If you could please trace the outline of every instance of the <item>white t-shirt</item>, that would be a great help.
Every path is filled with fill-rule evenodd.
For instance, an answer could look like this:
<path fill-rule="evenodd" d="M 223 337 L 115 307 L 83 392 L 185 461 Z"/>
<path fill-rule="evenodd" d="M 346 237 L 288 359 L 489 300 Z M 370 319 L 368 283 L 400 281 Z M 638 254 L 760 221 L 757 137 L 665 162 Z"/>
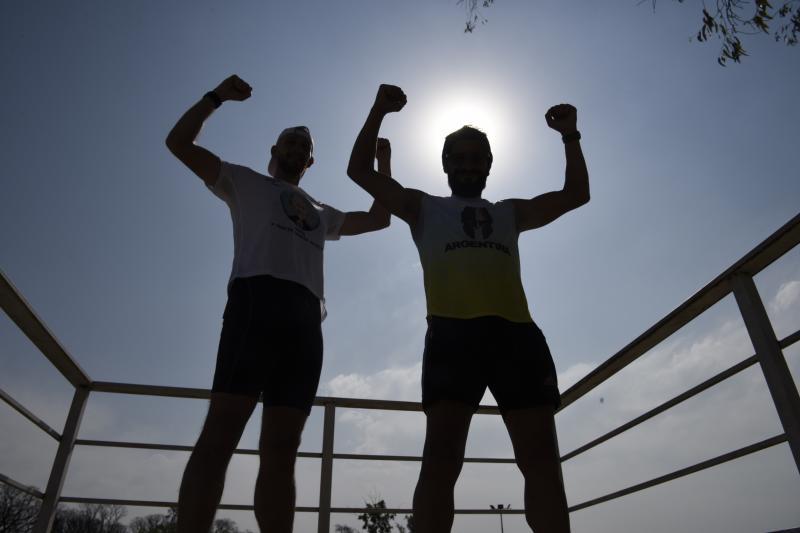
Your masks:
<path fill-rule="evenodd" d="M 229 206 L 233 222 L 234 256 L 230 280 L 260 275 L 268 275 L 302 284 L 324 303 L 323 266 L 323 249 L 326 240 L 338 240 L 341 226 L 345 216 L 341 211 L 318 202 L 297 186 L 256 172 L 246 167 L 222 161 L 216 183 L 208 188 Z"/>

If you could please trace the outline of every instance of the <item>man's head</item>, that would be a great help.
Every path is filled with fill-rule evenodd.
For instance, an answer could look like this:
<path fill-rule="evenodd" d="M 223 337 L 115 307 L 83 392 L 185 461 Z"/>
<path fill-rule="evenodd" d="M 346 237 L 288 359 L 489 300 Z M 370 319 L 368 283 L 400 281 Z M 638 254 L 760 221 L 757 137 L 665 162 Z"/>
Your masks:
<path fill-rule="evenodd" d="M 443 168 L 448 177 L 448 184 L 455 195 L 465 197 L 479 197 L 485 186 L 491 167 L 493 158 L 489 142 L 485 133 L 476 128 L 469 126 L 465 126 L 446 137 L 442 153 L 442 160 Z"/>
<path fill-rule="evenodd" d="M 313 140 L 307 127 L 303 126 L 297 126 L 283 130 L 276 141 L 275 145 L 271 147 L 271 157 L 268 167 L 268 173 L 274 177 L 280 177 L 292 181 L 300 179 L 307 168 L 313 164 Z M 276 176 L 277 172 L 281 176 Z"/>

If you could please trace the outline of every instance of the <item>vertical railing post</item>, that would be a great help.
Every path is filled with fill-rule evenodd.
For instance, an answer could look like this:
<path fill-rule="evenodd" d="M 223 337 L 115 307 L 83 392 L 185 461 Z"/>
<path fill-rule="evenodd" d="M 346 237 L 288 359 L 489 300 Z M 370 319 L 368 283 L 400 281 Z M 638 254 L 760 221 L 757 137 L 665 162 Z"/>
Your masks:
<path fill-rule="evenodd" d="M 332 482 L 333 456 L 334 444 L 335 422 L 335 405 L 332 403 L 326 403 L 324 407 L 323 441 L 322 446 L 320 489 L 318 520 L 318 533 L 329 533 L 330 529 L 330 517 Z"/>
<path fill-rule="evenodd" d="M 90 391 L 85 387 L 76 387 L 74 395 L 61 437 L 40 510 L 32 533 L 49 533 L 53 523 L 63 484 L 66 478 L 68 468 L 75 441 L 77 437 L 86 402 Z"/>
<path fill-rule="evenodd" d="M 800 398 L 782 351 L 752 277 L 745 274 L 736 274 L 731 280 L 735 297 L 765 377 L 768 387 L 787 438 L 799 473 L 800 473 Z"/>

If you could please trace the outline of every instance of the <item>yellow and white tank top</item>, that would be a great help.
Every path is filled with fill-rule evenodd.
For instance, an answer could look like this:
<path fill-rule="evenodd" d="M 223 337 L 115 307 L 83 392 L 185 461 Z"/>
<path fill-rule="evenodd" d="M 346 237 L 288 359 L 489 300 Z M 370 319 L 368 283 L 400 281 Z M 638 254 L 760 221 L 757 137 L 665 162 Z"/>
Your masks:
<path fill-rule="evenodd" d="M 517 231 L 512 201 L 493 203 L 483 199 L 467 199 L 454 196 L 442 198 L 423 194 L 420 215 L 412 233 L 423 267 L 428 315 L 464 319 L 485 316 L 499 316 L 514 322 L 532 322 L 521 281 Z"/>

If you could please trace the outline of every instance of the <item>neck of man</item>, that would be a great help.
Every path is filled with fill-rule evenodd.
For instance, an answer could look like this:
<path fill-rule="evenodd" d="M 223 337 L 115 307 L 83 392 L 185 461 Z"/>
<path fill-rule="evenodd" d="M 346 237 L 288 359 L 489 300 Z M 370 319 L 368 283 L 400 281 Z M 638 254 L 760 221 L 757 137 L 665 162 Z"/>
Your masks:
<path fill-rule="evenodd" d="M 480 192 L 476 195 L 470 196 L 468 196 L 451 191 L 451 196 L 458 199 L 465 200 L 475 200 L 482 199 L 482 192 Z"/>
<path fill-rule="evenodd" d="M 448 174 L 448 183 L 452 196 L 464 199 L 473 200 L 481 199 L 482 193 L 486 185 L 486 179 L 485 177 L 477 181 L 469 182 L 463 182 Z"/>
<path fill-rule="evenodd" d="M 298 186 L 303 174 L 302 173 L 298 175 L 286 173 L 279 166 L 275 172 L 273 176 L 275 179 L 289 183 L 295 186 Z"/>

